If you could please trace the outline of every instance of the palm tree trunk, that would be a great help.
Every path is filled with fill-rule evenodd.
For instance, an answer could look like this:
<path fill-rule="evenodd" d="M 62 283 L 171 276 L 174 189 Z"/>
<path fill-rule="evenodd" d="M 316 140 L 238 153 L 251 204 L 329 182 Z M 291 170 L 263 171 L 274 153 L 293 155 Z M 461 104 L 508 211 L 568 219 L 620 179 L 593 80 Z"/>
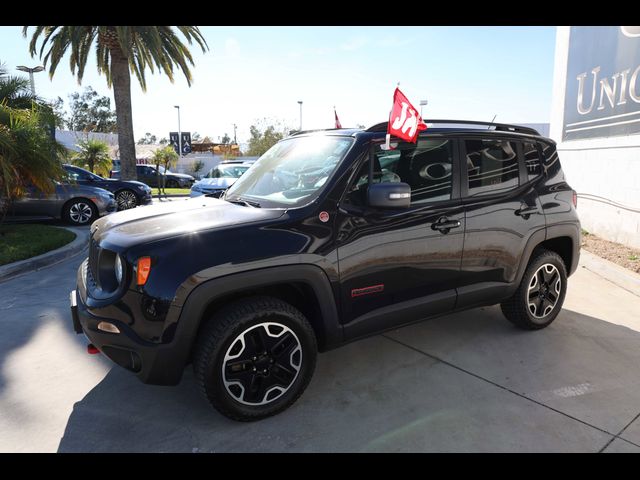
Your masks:
<path fill-rule="evenodd" d="M 136 162 L 136 158 L 132 118 L 130 77 L 128 61 L 119 48 L 110 50 L 111 56 L 111 71 L 116 111 L 119 151 L 121 166 L 121 179 L 126 180 L 137 180 Z"/>

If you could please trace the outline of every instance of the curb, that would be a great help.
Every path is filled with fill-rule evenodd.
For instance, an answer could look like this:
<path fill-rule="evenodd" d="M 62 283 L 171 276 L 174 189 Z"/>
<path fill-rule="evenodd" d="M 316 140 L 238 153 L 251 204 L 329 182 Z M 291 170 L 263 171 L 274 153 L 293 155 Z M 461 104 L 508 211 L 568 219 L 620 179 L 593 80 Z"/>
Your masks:
<path fill-rule="evenodd" d="M 640 275 L 583 249 L 580 250 L 580 266 L 600 276 L 635 295 L 640 297 Z"/>
<path fill-rule="evenodd" d="M 89 228 L 67 227 L 58 227 L 71 231 L 76 234 L 76 238 L 71 242 L 59 248 L 34 257 L 4 265 L 0 267 L 0 284 L 28 272 L 37 271 L 57 263 L 75 255 L 88 248 Z"/>

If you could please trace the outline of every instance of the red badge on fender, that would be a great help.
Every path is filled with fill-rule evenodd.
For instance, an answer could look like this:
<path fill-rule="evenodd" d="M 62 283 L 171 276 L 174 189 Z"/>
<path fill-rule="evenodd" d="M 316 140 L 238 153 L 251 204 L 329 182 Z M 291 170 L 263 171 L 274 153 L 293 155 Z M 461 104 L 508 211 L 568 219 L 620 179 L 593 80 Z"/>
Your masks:
<path fill-rule="evenodd" d="M 319 220 L 324 223 L 328 222 L 329 220 L 329 213 L 325 211 L 321 211 L 319 215 Z"/>

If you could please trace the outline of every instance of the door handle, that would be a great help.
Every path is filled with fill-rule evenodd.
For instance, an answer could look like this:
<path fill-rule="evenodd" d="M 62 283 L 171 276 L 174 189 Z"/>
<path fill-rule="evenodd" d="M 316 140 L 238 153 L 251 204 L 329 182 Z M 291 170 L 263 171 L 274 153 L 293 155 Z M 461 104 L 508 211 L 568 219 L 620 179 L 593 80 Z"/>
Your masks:
<path fill-rule="evenodd" d="M 461 226 L 461 222 L 458 220 L 450 220 L 445 217 L 441 217 L 437 222 L 434 222 L 431 226 L 432 230 L 437 230 L 444 234 L 448 233 L 451 230 L 449 229 L 458 228 Z"/>
<path fill-rule="evenodd" d="M 537 206 L 524 206 L 524 207 L 517 210 L 515 212 L 516 215 L 521 216 L 526 220 L 531 214 L 535 214 L 539 213 Z"/>

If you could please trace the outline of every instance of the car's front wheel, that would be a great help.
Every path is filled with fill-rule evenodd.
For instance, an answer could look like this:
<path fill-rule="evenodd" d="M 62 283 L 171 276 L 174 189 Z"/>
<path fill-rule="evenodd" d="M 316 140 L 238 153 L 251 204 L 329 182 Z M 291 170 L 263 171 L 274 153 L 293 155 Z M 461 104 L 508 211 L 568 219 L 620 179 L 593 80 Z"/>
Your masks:
<path fill-rule="evenodd" d="M 203 392 L 213 406 L 224 415 L 234 420 L 249 421 L 261 419 L 278 413 L 292 405 L 306 389 L 314 371 L 317 352 L 316 338 L 313 329 L 303 314 L 291 305 L 275 298 L 262 296 L 243 299 L 228 305 L 215 314 L 205 325 L 199 335 L 194 355 L 194 369 L 197 380 Z"/>
<path fill-rule="evenodd" d="M 115 197 L 117 203 L 118 211 L 130 209 L 136 207 L 138 204 L 138 199 L 136 195 L 132 190 L 125 189 L 118 192 Z"/>
<path fill-rule="evenodd" d="M 502 312 L 512 323 L 521 328 L 531 330 L 541 329 L 549 325 L 556 318 L 560 311 L 566 294 L 567 286 L 567 278 L 566 267 L 562 258 L 556 252 L 540 249 L 535 252 L 524 274 L 519 287 L 511 298 L 501 304 Z"/>
<path fill-rule="evenodd" d="M 82 199 L 74 199 L 66 204 L 63 209 L 63 218 L 69 223 L 75 225 L 84 225 L 89 224 L 98 218 L 98 211 L 95 205 L 90 200 Z"/>

